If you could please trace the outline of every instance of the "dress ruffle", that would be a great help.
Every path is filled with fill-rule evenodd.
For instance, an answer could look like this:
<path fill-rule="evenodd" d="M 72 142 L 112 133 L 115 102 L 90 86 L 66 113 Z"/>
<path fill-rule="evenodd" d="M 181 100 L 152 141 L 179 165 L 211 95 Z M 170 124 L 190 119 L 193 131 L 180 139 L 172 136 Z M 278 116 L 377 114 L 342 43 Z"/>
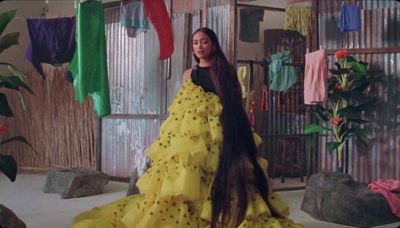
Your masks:
<path fill-rule="evenodd" d="M 79 215 L 75 219 L 74 228 L 105 227 L 137 227 L 141 228 L 182 227 L 208 227 L 211 219 L 211 205 L 210 196 L 211 188 L 218 165 L 218 160 L 223 138 L 222 129 L 219 119 L 222 110 L 222 106 L 217 96 L 211 92 L 207 93 L 200 87 L 187 80 L 181 88 L 169 109 L 169 116 L 161 126 L 159 138 L 148 148 L 148 155 L 152 161 L 152 165 L 138 181 L 137 185 L 142 194 L 131 196 Z M 267 206 L 260 195 L 253 187 L 249 192 L 250 199 L 245 221 L 238 227 L 270 227 L 274 228 L 289 227 L 303 227 L 287 219 L 280 220 L 273 218 Z M 271 202 L 283 215 L 288 215 L 288 208 L 274 192 L 271 196 Z M 260 161 L 260 165 L 266 167 L 266 160 Z M 260 141 L 259 137 L 255 136 L 255 141 Z"/>

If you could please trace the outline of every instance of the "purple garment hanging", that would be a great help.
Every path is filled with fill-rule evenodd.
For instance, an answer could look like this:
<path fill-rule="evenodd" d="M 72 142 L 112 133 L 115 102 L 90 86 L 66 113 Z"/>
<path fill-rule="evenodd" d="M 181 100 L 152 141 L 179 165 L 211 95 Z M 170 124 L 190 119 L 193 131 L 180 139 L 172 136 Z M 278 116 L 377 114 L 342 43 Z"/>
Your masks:
<path fill-rule="evenodd" d="M 45 77 L 41 64 L 42 63 L 46 63 L 54 66 L 58 66 L 71 61 L 74 54 L 76 45 L 75 36 L 75 32 L 76 22 L 75 17 L 66 17 L 64 18 L 38 19 L 27 19 L 27 24 L 30 40 L 26 52 L 25 58 L 32 63 L 35 68 L 44 80 Z M 72 81 L 72 78 L 69 72 L 66 76 L 66 80 Z"/>

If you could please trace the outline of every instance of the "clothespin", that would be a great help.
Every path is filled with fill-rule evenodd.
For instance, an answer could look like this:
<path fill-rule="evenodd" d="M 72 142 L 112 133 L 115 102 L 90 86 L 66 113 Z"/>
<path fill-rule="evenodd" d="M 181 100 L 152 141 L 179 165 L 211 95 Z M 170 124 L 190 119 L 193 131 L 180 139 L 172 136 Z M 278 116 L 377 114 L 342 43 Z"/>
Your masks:
<path fill-rule="evenodd" d="M 309 48 L 306 48 L 306 52 L 308 55 L 309 52 Z"/>
<path fill-rule="evenodd" d="M 42 13 L 41 16 L 42 18 L 46 18 L 46 16 L 49 10 L 48 6 L 49 2 L 49 0 L 45 0 L 45 5 L 42 9 Z"/>
<path fill-rule="evenodd" d="M 343 0 L 341 6 L 343 7 L 344 6 L 344 2 Z"/>
<path fill-rule="evenodd" d="M 319 47 L 320 51 L 323 47 L 321 44 Z"/>

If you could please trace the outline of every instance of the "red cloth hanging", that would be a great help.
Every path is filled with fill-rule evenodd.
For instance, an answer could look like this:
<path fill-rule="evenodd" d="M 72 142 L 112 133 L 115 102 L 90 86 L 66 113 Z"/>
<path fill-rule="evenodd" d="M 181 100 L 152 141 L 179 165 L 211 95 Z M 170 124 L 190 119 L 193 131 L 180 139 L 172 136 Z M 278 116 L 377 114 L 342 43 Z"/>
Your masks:
<path fill-rule="evenodd" d="M 251 125 L 254 129 L 255 123 L 255 115 L 254 111 L 255 103 L 254 101 L 250 101 L 250 105 L 249 109 L 250 119 Z"/>
<path fill-rule="evenodd" d="M 174 49 L 172 29 L 172 26 L 164 0 L 143 0 L 144 9 L 149 20 L 155 28 L 158 36 L 160 48 L 160 59 L 165 59 L 169 58 L 172 54 Z"/>
<path fill-rule="evenodd" d="M 261 105 L 260 110 L 263 111 L 268 111 L 268 89 L 266 85 L 263 85 L 262 88 Z"/>

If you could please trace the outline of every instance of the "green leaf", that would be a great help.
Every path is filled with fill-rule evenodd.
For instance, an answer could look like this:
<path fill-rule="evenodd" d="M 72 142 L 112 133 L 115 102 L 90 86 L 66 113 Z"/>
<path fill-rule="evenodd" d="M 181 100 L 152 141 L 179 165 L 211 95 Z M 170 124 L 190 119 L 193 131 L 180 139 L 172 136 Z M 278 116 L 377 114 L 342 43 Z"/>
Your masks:
<path fill-rule="evenodd" d="M 359 119 L 360 114 L 362 111 L 366 111 L 374 107 L 375 102 L 376 104 L 377 99 L 374 98 L 369 101 L 364 103 L 357 106 L 354 106 L 350 105 L 343 109 L 339 110 L 339 114 L 342 116 L 353 119 Z"/>
<path fill-rule="evenodd" d="M 307 134 L 318 133 L 324 130 L 328 130 L 327 129 L 317 124 L 311 124 L 304 129 L 304 133 Z"/>
<path fill-rule="evenodd" d="M 328 110 L 324 108 L 320 105 L 316 105 L 314 109 L 313 107 L 313 110 L 317 116 L 319 118 L 324 121 L 329 121 L 331 117 L 330 114 L 331 110 Z"/>
<path fill-rule="evenodd" d="M 357 119 L 360 117 L 360 114 L 362 110 L 358 110 L 356 107 L 352 106 L 346 106 L 348 107 L 339 110 L 338 112 L 340 115 L 340 116 L 348 118 Z"/>
<path fill-rule="evenodd" d="M 363 138 L 359 137 L 357 137 L 356 141 L 357 145 L 361 146 L 363 149 L 368 149 L 368 144 Z"/>
<path fill-rule="evenodd" d="M 7 97 L 4 93 L 0 93 L 0 115 L 8 116 L 9 117 L 13 116 L 13 113 L 11 108 L 8 102 Z"/>
<path fill-rule="evenodd" d="M 361 76 L 365 76 L 367 73 L 368 72 L 367 69 L 366 65 L 363 64 L 357 61 L 353 61 L 355 62 L 350 62 L 350 65 L 352 69 L 357 75 Z"/>
<path fill-rule="evenodd" d="M 25 137 L 21 136 L 13 136 L 15 137 L 11 137 L 7 139 L 1 141 L 0 143 L 1 145 L 6 144 L 11 142 L 15 142 L 16 141 L 24 143 L 30 146 L 31 148 L 32 146 Z"/>
<path fill-rule="evenodd" d="M 370 131 L 369 133 L 368 129 L 363 129 L 359 127 L 354 127 L 347 130 L 343 134 L 343 140 L 347 140 L 355 136 L 357 139 L 361 140 L 371 138 Z"/>
<path fill-rule="evenodd" d="M 350 89 L 354 91 L 364 91 L 370 84 L 369 80 L 355 80 Z"/>
<path fill-rule="evenodd" d="M 16 76 L 20 77 L 21 80 L 24 81 L 26 80 L 27 76 L 25 75 L 16 68 L 16 67 L 9 63 L 4 62 L 0 62 L 0 65 L 4 65 L 7 66 L 10 71 L 11 72 Z"/>
<path fill-rule="evenodd" d="M 357 106 L 356 107 L 357 109 L 362 111 L 366 111 L 370 110 L 375 107 L 376 103 L 378 100 L 377 98 L 373 98 L 364 103 Z"/>
<path fill-rule="evenodd" d="M 0 74 L 0 87 L 4 87 L 9 89 L 20 90 L 20 87 L 24 88 L 26 90 L 32 94 L 33 94 L 33 92 L 31 88 L 21 80 L 21 78 L 17 76 L 9 76 L 11 77 L 1 76 Z"/>
<path fill-rule="evenodd" d="M 328 151 L 330 154 L 339 147 L 342 143 L 343 142 L 329 142 L 325 145 L 327 145 Z"/>
<path fill-rule="evenodd" d="M 8 67 L 8 68 L 14 75 L 19 77 L 22 81 L 25 81 L 27 78 L 28 77 L 21 72 L 14 66 L 11 64 L 5 63 Z"/>
<path fill-rule="evenodd" d="M 6 49 L 14 45 L 18 44 L 19 32 L 15 32 L 6 35 L 0 38 L 0 53 L 4 51 Z"/>
<path fill-rule="evenodd" d="M 1 14 L 0 15 L 0 35 L 2 34 L 10 21 L 14 18 L 16 14 L 16 10 L 13 10 L 5 12 Z"/>
<path fill-rule="evenodd" d="M 340 75 L 340 71 L 335 69 L 329 69 L 329 72 L 332 74 L 336 75 Z"/>
<path fill-rule="evenodd" d="M 25 137 L 21 136 L 14 136 L 12 137 L 11 137 L 1 141 L 0 144 L 1 145 L 6 144 L 12 142 L 19 142 L 23 143 L 27 145 L 33 150 L 35 154 L 39 154 L 38 153 L 35 149 Z"/>
<path fill-rule="evenodd" d="M 349 63 L 357 61 L 353 56 L 347 56 L 346 58 L 346 62 Z"/>
<path fill-rule="evenodd" d="M 350 122 L 354 122 L 360 124 L 362 124 L 370 122 L 370 121 L 362 119 L 356 119 L 348 118 L 347 120 Z"/>
<path fill-rule="evenodd" d="M 336 62 L 334 63 L 338 70 L 342 69 L 341 65 L 339 64 L 341 63 Z"/>
<path fill-rule="evenodd" d="M 329 70 L 332 74 L 337 75 L 347 74 L 350 73 L 350 70 L 346 68 L 339 68 L 341 69 L 333 70 L 331 69 Z"/>
<path fill-rule="evenodd" d="M 0 153 L 0 171 L 1 171 L 13 182 L 15 181 L 17 172 L 17 164 L 15 160 L 12 156 L 8 155 L 1 155 Z"/>

